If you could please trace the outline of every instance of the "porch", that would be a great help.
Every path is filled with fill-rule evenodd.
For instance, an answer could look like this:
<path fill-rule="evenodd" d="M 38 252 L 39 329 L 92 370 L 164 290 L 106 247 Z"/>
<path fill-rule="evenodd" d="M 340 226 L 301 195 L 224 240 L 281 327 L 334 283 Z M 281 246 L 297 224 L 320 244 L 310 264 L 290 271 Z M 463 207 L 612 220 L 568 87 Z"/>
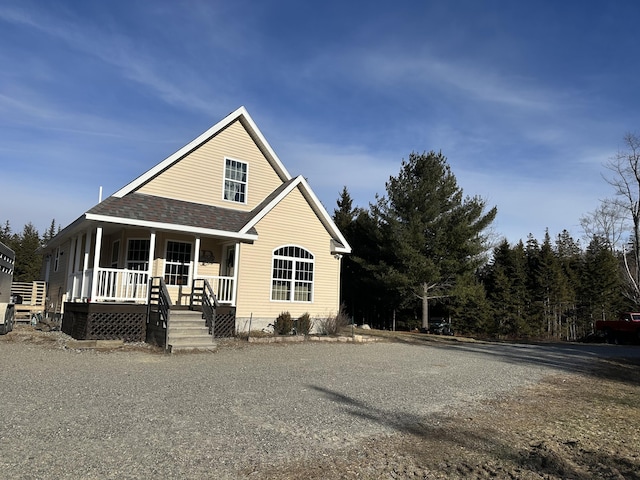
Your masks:
<path fill-rule="evenodd" d="M 173 304 L 165 283 L 161 277 L 154 277 L 144 284 L 141 275 L 129 277 L 137 281 L 127 290 L 116 285 L 112 293 L 119 293 L 123 301 L 77 302 L 66 302 L 62 319 L 62 330 L 77 340 L 123 340 L 129 342 L 145 342 L 159 346 L 171 351 L 215 348 L 215 338 L 230 337 L 235 336 L 235 307 L 220 305 L 208 280 L 202 279 L 194 280 L 188 305 L 178 306 Z M 143 299 L 142 292 L 147 292 L 147 297 Z M 115 295 L 107 297 L 113 299 Z"/>

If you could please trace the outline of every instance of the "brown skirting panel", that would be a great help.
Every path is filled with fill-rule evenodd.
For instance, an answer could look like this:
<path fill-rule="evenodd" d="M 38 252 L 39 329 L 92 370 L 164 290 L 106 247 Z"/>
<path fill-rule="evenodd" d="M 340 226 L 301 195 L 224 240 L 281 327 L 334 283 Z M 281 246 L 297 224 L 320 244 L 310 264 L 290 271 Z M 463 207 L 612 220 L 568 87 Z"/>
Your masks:
<path fill-rule="evenodd" d="M 144 342 L 146 337 L 147 306 L 139 304 L 93 303 L 79 303 L 67 302 L 64 306 L 64 313 L 62 323 L 62 331 L 79 340 L 123 340 L 129 342 Z"/>

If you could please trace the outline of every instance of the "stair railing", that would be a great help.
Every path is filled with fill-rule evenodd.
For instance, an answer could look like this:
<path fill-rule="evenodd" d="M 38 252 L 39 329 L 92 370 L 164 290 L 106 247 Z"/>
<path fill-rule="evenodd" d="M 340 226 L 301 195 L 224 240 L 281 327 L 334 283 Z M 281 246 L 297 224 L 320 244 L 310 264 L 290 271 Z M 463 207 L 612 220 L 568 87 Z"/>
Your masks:
<path fill-rule="evenodd" d="M 196 294 L 192 293 L 192 308 L 193 306 L 193 299 L 197 298 L 198 301 L 202 310 L 202 315 L 209 330 L 209 334 L 215 337 L 215 320 L 216 310 L 219 305 L 217 298 L 208 280 L 206 279 L 195 279 L 193 282 L 192 292 L 197 292 Z"/>
<path fill-rule="evenodd" d="M 172 303 L 167 287 L 162 277 L 154 277 L 150 281 L 148 308 L 150 311 L 153 305 L 157 310 L 160 324 L 162 325 L 165 331 L 165 349 L 168 349 L 168 338 L 170 315 L 170 311 Z"/>

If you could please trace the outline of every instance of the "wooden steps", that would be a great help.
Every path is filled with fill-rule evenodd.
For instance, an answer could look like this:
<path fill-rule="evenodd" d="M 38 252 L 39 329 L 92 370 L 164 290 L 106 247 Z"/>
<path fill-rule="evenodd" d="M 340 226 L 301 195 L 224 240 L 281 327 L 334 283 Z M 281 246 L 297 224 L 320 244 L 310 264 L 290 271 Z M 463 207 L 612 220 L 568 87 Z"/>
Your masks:
<path fill-rule="evenodd" d="M 209 333 L 201 312 L 186 310 L 171 310 L 167 335 L 167 340 L 168 348 L 172 353 L 188 351 L 216 351 L 217 344 Z"/>

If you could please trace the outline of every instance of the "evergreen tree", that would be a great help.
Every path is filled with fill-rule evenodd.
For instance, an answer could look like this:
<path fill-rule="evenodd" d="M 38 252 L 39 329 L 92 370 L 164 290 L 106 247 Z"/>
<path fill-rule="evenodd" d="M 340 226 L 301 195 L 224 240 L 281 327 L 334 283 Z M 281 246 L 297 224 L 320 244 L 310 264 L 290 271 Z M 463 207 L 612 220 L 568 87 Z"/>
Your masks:
<path fill-rule="evenodd" d="M 343 234 L 349 230 L 357 214 L 357 210 L 353 208 L 353 202 L 346 186 L 344 186 L 337 201 L 337 209 L 334 209 L 333 221 Z"/>
<path fill-rule="evenodd" d="M 528 327 L 529 323 L 528 319 L 529 311 L 529 306 L 531 302 L 530 293 L 527 288 L 527 260 L 524 246 L 521 240 L 511 251 L 511 267 L 510 274 L 512 282 L 512 304 L 515 311 L 516 327 L 515 333 L 529 335 Z"/>
<path fill-rule="evenodd" d="M 528 301 L 526 286 L 527 279 L 526 272 L 526 261 L 522 241 L 513 250 L 506 239 L 493 250 L 493 258 L 489 266 L 484 270 L 483 278 L 487 291 L 487 296 L 491 309 L 491 314 L 494 321 L 487 333 L 499 336 L 518 336 L 528 333 L 526 327 L 526 309 Z"/>
<path fill-rule="evenodd" d="M 491 318 L 490 313 L 491 312 L 483 284 L 479 281 L 476 275 L 468 274 L 463 279 L 459 279 L 453 287 L 447 300 L 446 305 L 448 314 L 448 318 L 452 321 L 452 327 L 456 332 L 466 334 L 486 333 L 490 327 Z"/>
<path fill-rule="evenodd" d="M 580 299 L 580 317 L 584 323 L 580 325 L 579 335 L 583 336 L 593 331 L 596 320 L 612 320 L 617 318 L 619 311 L 624 310 L 626 300 L 623 294 L 624 285 L 620 272 L 620 261 L 612 251 L 608 241 L 602 237 L 593 236 L 584 255 L 584 261 L 581 271 L 579 295 Z"/>
<path fill-rule="evenodd" d="M 52 219 L 51 223 L 49 227 L 42 236 L 42 243 L 45 244 L 51 240 L 60 230 L 59 226 L 56 230 L 56 224 L 55 219 Z"/>
<path fill-rule="evenodd" d="M 557 308 L 559 321 L 564 323 L 566 330 L 561 332 L 558 328 L 556 336 L 564 335 L 567 340 L 576 340 L 579 320 L 577 315 L 578 307 L 578 298 L 577 293 L 580 287 L 580 275 L 581 265 L 583 258 L 579 243 L 573 239 L 567 230 L 563 230 L 557 237 L 555 251 L 560 270 L 557 274 L 558 282 L 557 288 L 558 296 L 558 303 Z"/>
<path fill-rule="evenodd" d="M 10 243 L 12 243 L 12 236 L 10 224 L 8 220 L 7 220 L 2 228 L 0 228 L 0 242 L 1 242 L 10 247 L 11 247 Z"/>
<path fill-rule="evenodd" d="M 389 263 L 379 263 L 389 284 L 398 294 L 402 301 L 402 306 L 410 307 L 417 298 L 421 300 L 422 328 L 428 328 L 429 300 L 450 295 L 452 286 L 464 279 L 466 274 L 475 272 L 484 260 L 483 255 L 486 251 L 486 239 L 484 232 L 494 219 L 497 211 L 495 207 L 485 212 L 486 203 L 478 197 L 465 197 L 443 154 L 432 152 L 420 154 L 412 153 L 407 161 L 403 161 L 398 176 L 390 178 L 386 185 L 386 197 L 379 198 L 372 208 L 374 218 L 378 219 L 385 243 L 384 248 Z"/>
<path fill-rule="evenodd" d="M 346 283 L 344 300 L 348 311 L 354 318 L 357 323 L 366 323 L 376 328 L 390 328 L 394 306 L 398 303 L 397 296 L 394 291 L 389 285 L 389 281 L 385 274 L 385 266 L 389 261 L 383 248 L 384 240 L 377 220 L 365 210 L 358 210 L 357 216 L 347 231 L 347 240 L 351 243 L 353 250 L 349 258 L 349 279 Z"/>
<path fill-rule="evenodd" d="M 21 235 L 16 236 L 12 247 L 16 254 L 14 274 L 14 281 L 25 282 L 31 282 L 40 279 L 42 259 L 37 251 L 41 245 L 40 236 L 33 224 L 29 222 L 25 225 Z"/>

